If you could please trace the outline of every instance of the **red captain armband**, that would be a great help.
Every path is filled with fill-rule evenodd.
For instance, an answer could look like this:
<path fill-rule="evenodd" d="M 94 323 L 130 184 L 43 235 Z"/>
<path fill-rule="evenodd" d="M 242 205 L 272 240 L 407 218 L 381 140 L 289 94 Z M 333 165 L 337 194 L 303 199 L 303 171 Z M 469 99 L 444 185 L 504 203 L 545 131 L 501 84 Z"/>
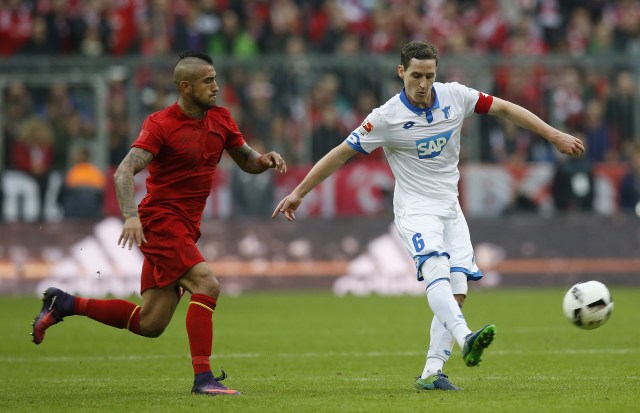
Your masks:
<path fill-rule="evenodd" d="M 488 95 L 481 92 L 479 92 L 479 97 L 474 109 L 474 112 L 480 114 L 484 114 L 488 113 L 488 112 L 491 107 L 493 101 L 493 97 L 492 95 Z"/>

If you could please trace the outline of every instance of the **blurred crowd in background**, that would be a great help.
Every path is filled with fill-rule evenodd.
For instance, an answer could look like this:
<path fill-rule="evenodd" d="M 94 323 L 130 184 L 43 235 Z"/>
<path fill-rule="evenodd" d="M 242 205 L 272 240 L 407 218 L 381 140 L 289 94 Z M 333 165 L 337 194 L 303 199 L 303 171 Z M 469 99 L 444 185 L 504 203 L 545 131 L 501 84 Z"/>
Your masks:
<path fill-rule="evenodd" d="M 580 55 L 587 53 L 638 52 L 640 47 L 640 2 L 635 0 L 310 0 L 3 0 L 0 4 L 0 54 L 81 54 L 86 56 L 140 54 L 165 54 L 184 49 L 199 49 L 216 56 L 231 54 L 238 56 L 281 53 L 297 41 L 308 52 L 328 53 L 337 52 L 351 36 L 362 52 L 369 54 L 395 53 L 402 44 L 413 39 L 430 39 L 443 53 L 518 53 L 525 49 L 528 53 L 541 54 L 556 52 Z"/>
<path fill-rule="evenodd" d="M 219 102 L 230 109 L 251 146 L 280 151 L 290 165 L 305 165 L 316 161 L 348 135 L 370 111 L 398 92 L 401 85 L 394 76 L 401 46 L 410 40 L 425 39 L 437 45 L 442 57 L 439 80 L 460 82 L 524 106 L 558 128 L 583 138 L 589 151 L 581 160 L 568 160 L 558 156 L 548 143 L 506 122 L 484 117 L 474 125 L 479 144 L 461 159 L 500 164 L 548 162 L 557 166 L 558 173 L 582 171 L 590 175 L 593 164 L 605 162 L 635 165 L 625 180 L 627 203 L 635 208 L 640 190 L 640 120 L 640 0 L 308 0 L 114 0 L 2 0 L 0 6 L 0 62 L 29 56 L 62 58 L 109 59 L 166 58 L 169 65 L 138 64 L 129 76 L 109 78 L 107 106 L 107 162 L 101 168 L 118 166 L 136 135 L 143 117 L 176 101 L 171 69 L 178 51 L 194 48 L 211 54 L 220 76 Z M 92 87 L 59 82 L 44 86 L 8 77 L 2 88 L 3 169 L 27 172 L 45 189 L 49 171 L 71 172 L 73 166 L 91 164 L 96 132 L 96 107 Z M 486 79 L 478 76 L 478 65 L 445 65 L 446 59 L 482 62 L 498 57 L 497 64 L 491 66 Z M 104 188 L 99 168 L 80 168 L 87 181 Z M 366 59 L 387 58 L 383 64 L 360 67 L 351 63 Z M 551 65 L 553 56 L 574 59 L 576 64 Z M 303 64 L 309 58 L 325 58 L 333 65 Z M 529 65 L 504 64 L 505 59 L 533 59 Z M 382 160 L 381 150 L 369 158 Z M 132 105 L 131 88 L 137 92 Z"/>

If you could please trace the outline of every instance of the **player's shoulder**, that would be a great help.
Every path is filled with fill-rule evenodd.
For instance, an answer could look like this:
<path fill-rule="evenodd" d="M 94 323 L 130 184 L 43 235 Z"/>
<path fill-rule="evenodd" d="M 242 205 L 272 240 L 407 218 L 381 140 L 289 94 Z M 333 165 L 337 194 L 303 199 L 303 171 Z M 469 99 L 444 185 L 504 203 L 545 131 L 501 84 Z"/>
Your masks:
<path fill-rule="evenodd" d="M 402 95 L 398 93 L 391 97 L 384 103 L 379 107 L 379 109 L 383 110 L 388 110 L 393 108 L 398 105 L 402 104 L 400 96 Z"/>
<path fill-rule="evenodd" d="M 456 82 L 448 82 L 446 83 L 435 83 L 434 86 L 435 90 L 441 105 L 447 106 L 451 104 L 456 105 L 461 105 L 466 107 L 468 105 L 475 102 L 479 96 L 479 92 L 476 90 L 463 84 Z"/>
<path fill-rule="evenodd" d="M 177 118 L 179 114 L 179 109 L 177 102 L 165 108 L 152 113 L 147 116 L 147 121 L 159 124 L 164 124 L 168 121 L 170 121 Z"/>
<path fill-rule="evenodd" d="M 384 120 L 388 120 L 394 117 L 400 108 L 401 109 L 404 105 L 400 99 L 400 94 L 396 94 L 389 99 L 384 103 L 373 111 L 378 117 Z"/>
<path fill-rule="evenodd" d="M 439 82 L 435 82 L 434 85 L 436 92 L 441 91 L 447 91 L 451 93 L 463 93 L 467 91 L 472 89 L 458 82 L 452 81 L 454 82 L 444 82 L 446 83 Z"/>

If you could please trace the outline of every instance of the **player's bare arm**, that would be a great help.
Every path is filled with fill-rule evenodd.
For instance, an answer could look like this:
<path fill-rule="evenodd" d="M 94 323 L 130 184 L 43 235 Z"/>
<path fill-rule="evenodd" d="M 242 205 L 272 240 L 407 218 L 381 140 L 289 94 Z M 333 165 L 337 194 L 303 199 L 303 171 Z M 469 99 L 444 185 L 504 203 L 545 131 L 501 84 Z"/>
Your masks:
<path fill-rule="evenodd" d="M 248 144 L 244 144 L 243 146 L 227 151 L 237 165 L 245 172 L 253 174 L 259 174 L 271 168 L 275 169 L 279 172 L 283 173 L 287 171 L 287 167 L 285 162 L 279 153 L 272 151 L 265 154 L 261 155 L 256 151 L 251 148 Z"/>
<path fill-rule="evenodd" d="M 316 163 L 303 180 L 292 192 L 279 202 L 272 215 L 273 219 L 281 212 L 287 220 L 291 221 L 295 220 L 295 216 L 294 212 L 300 205 L 304 196 L 316 186 L 323 181 L 340 167 L 357 152 L 353 149 L 345 142 L 343 142 L 328 153 Z"/>
<path fill-rule="evenodd" d="M 144 242 L 147 242 L 144 236 L 135 201 L 135 188 L 134 175 L 144 169 L 149 163 L 153 159 L 153 155 L 149 152 L 139 148 L 132 148 L 125 158 L 121 162 L 114 175 L 116 194 L 124 221 L 125 219 L 122 232 L 118 240 L 118 245 L 122 245 L 123 249 L 128 242 L 128 248 L 131 249 L 134 242 L 139 246 Z"/>
<path fill-rule="evenodd" d="M 560 131 L 545 122 L 537 116 L 525 108 L 508 101 L 495 97 L 488 113 L 497 116 L 510 120 L 519 126 L 529 130 L 543 137 L 553 144 L 557 149 L 561 153 L 572 156 L 579 156 L 583 154 L 585 150 L 584 146 L 581 140 L 576 137 Z"/>

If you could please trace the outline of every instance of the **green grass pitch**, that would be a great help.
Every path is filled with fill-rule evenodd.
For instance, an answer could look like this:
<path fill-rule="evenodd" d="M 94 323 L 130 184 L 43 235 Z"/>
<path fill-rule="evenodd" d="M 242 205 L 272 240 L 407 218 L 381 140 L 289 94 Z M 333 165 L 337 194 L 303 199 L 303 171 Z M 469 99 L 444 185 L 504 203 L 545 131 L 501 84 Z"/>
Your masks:
<path fill-rule="evenodd" d="M 29 323 L 41 305 L 37 297 L 0 297 L 0 384 L 0 412 L 298 412 L 588 412 L 640 412 L 640 288 L 612 288 L 615 307 L 612 318 L 602 328 L 587 332 L 574 327 L 562 316 L 561 303 L 564 291 L 560 289 L 507 289 L 470 292 L 464 312 L 472 330 L 492 321 L 497 327 L 496 339 L 477 368 L 464 367 L 457 346 L 445 369 L 454 383 L 465 388 L 464 392 L 418 392 L 412 388 L 414 377 L 422 372 L 431 316 L 425 297 L 335 297 L 327 293 L 249 293 L 237 297 L 221 296 L 214 317 L 214 368 L 223 367 L 230 376 L 225 383 L 243 394 L 238 397 L 190 396 L 192 373 L 184 324 L 187 300 L 183 299 L 171 325 L 159 339 L 146 339 L 101 325 L 86 318 L 71 317 L 50 329 L 42 346 L 31 344 Z"/>

